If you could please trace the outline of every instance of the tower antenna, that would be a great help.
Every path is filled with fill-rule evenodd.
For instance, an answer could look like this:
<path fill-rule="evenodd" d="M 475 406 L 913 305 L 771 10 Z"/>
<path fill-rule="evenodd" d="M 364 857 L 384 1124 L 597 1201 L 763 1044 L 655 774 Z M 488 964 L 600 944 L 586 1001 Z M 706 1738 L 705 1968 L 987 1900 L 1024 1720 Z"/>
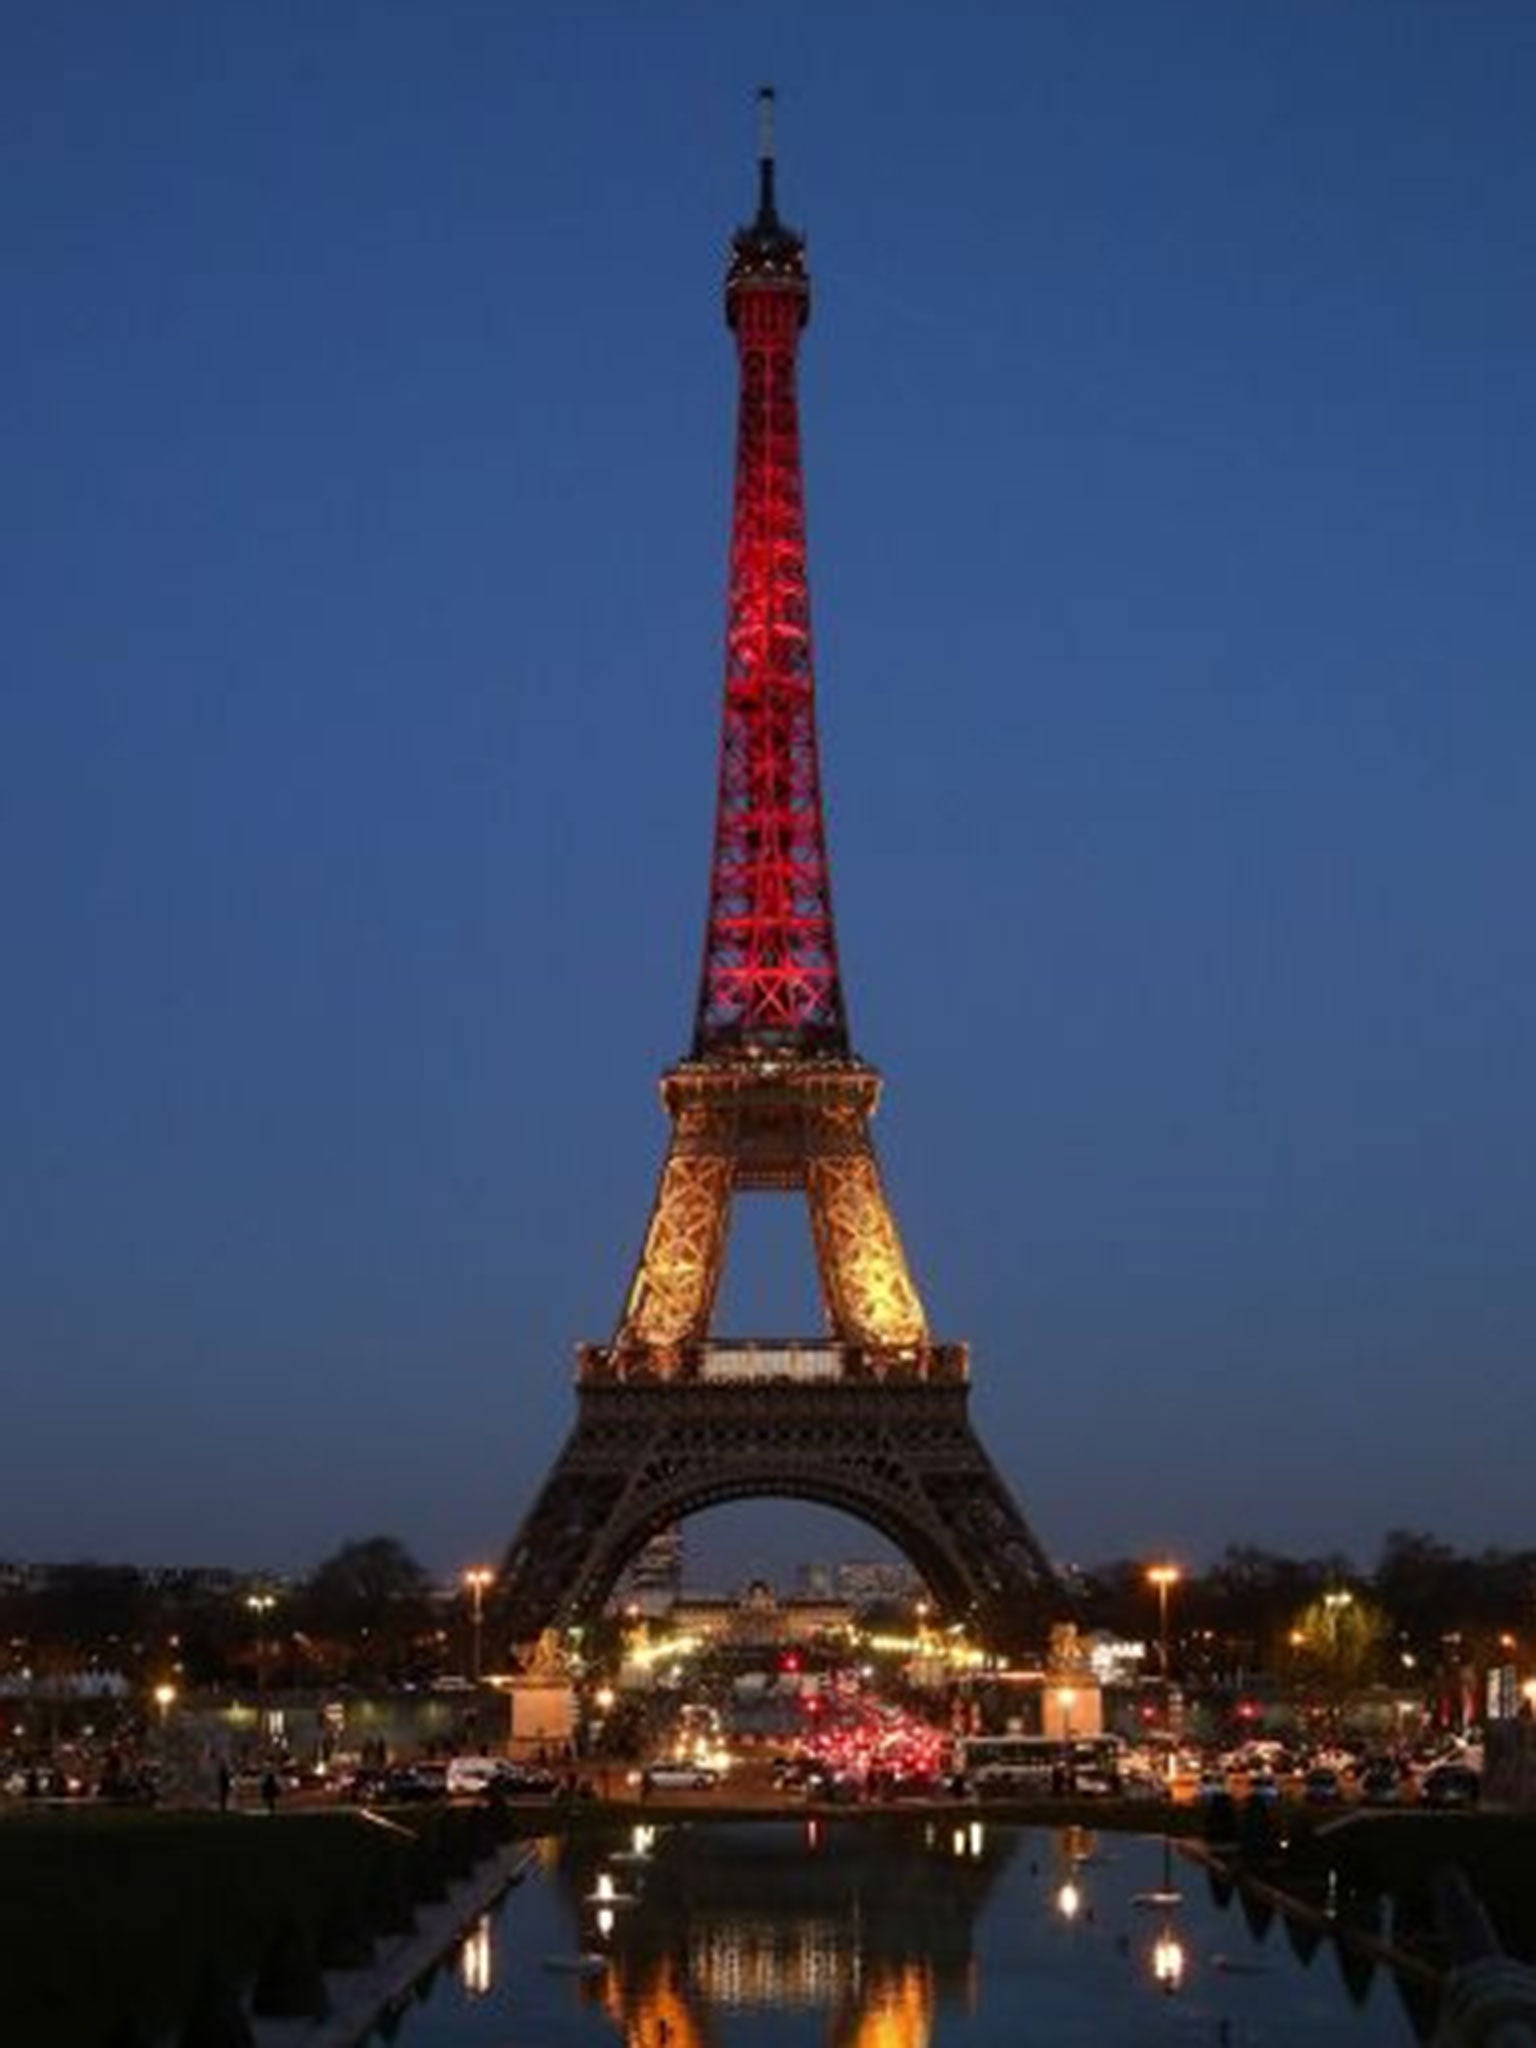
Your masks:
<path fill-rule="evenodd" d="M 776 95 L 772 85 L 760 87 L 757 95 L 758 115 L 758 159 L 760 184 L 758 226 L 770 228 L 777 224 L 774 181 L 775 173 L 775 117 Z"/>

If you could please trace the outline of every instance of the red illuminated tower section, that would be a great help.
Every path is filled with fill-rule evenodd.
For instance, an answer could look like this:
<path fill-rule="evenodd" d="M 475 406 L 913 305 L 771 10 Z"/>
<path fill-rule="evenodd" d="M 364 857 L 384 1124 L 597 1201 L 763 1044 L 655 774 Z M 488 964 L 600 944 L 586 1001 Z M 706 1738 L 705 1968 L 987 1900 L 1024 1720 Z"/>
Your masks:
<path fill-rule="evenodd" d="M 693 1047 L 695 1058 L 740 1049 L 847 1056 L 848 1034 L 837 960 L 819 772 L 796 375 L 799 337 L 808 320 L 810 298 L 803 239 L 780 223 L 775 205 L 770 100 L 765 98 L 758 216 L 735 236 L 726 284 L 726 316 L 738 344 L 740 387 L 721 756 L 709 917 Z"/>
<path fill-rule="evenodd" d="M 724 306 L 739 357 L 740 389 L 719 778 L 703 960 L 690 1051 L 661 1081 L 671 1133 L 640 1255 L 613 1338 L 580 1351 L 577 1423 L 508 1553 L 497 1612 L 515 1641 L 595 1614 L 647 1540 L 705 1506 L 755 1496 L 814 1500 L 857 1516 L 902 1548 L 944 1610 L 1002 1646 L 1039 1641 L 1056 1586 L 1049 1564 L 969 1423 L 966 1347 L 934 1341 L 884 1188 L 870 1131 L 881 1077 L 851 1049 L 834 927 L 818 752 L 796 374 L 810 300 L 803 239 L 778 217 L 767 93 L 756 215 L 731 242 Z M 770 1339 L 716 1336 L 712 1325 L 736 1196 L 782 1194 L 807 1201 L 826 1328 L 809 1336 Z"/>
<path fill-rule="evenodd" d="M 586 1370 L 601 1374 L 686 1376 L 701 1371 L 726 1251 L 732 1198 L 738 1191 L 802 1192 L 809 1204 L 824 1313 L 846 1370 L 909 1376 L 964 1375 L 962 1349 L 934 1346 L 883 1187 L 869 1128 L 881 1081 L 850 1049 L 834 929 L 819 768 L 796 377 L 798 344 L 810 311 L 803 238 L 780 221 L 775 200 L 770 95 L 764 94 L 757 217 L 734 236 L 725 287 L 725 315 L 738 344 L 740 390 L 721 747 L 709 911 L 691 1058 L 664 1077 L 662 1094 L 674 1128 L 644 1246 L 614 1345 L 586 1353 Z"/>

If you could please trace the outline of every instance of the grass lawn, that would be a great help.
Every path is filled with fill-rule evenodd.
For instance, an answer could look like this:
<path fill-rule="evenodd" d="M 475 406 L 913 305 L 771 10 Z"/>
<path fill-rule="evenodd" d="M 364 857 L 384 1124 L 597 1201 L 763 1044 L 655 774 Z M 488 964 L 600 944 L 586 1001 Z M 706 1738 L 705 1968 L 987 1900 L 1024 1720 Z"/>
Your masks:
<path fill-rule="evenodd" d="M 208 1964 L 240 1981 L 253 1976 L 279 1923 L 290 1916 L 313 1930 L 339 1898 L 360 1899 L 380 1858 L 401 1854 L 409 1842 L 352 1812 L 220 1815 L 89 1809 L 6 1814 L 0 1821 L 0 2042 L 51 2048 L 101 2048 L 126 2013 L 147 2033 L 170 2028 L 185 2014 L 200 1973 Z"/>

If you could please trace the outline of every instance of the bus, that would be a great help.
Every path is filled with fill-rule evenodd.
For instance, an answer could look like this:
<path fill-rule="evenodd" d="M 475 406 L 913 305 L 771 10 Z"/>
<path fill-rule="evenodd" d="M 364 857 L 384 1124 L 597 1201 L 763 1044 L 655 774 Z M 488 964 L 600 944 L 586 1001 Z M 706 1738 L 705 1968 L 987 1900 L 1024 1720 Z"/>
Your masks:
<path fill-rule="evenodd" d="M 978 1793 L 1045 1794 L 1070 1791 L 1080 1795 L 1108 1795 L 1120 1791 L 1123 1739 L 1112 1735 L 1071 1738 L 1012 1734 L 966 1736 L 960 1742 L 960 1769 L 969 1786 Z"/>

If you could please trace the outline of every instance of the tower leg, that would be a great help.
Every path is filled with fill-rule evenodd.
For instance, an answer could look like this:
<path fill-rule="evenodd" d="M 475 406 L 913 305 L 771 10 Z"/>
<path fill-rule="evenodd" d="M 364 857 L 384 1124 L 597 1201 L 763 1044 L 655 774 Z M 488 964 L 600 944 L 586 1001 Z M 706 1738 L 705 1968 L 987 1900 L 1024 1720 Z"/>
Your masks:
<path fill-rule="evenodd" d="M 722 1271 L 730 1220 L 733 1162 L 729 1156 L 682 1149 L 675 1136 L 661 1175 L 641 1257 L 629 1294 L 617 1342 L 622 1349 L 649 1349 L 660 1365 L 681 1346 L 702 1342 L 707 1334 Z"/>
<path fill-rule="evenodd" d="M 844 1342 L 868 1347 L 901 1349 L 925 1343 L 928 1334 L 925 1315 L 884 1190 L 874 1152 L 867 1145 L 856 1152 L 812 1158 L 807 1165 L 807 1191 L 822 1287 L 832 1325 Z"/>

